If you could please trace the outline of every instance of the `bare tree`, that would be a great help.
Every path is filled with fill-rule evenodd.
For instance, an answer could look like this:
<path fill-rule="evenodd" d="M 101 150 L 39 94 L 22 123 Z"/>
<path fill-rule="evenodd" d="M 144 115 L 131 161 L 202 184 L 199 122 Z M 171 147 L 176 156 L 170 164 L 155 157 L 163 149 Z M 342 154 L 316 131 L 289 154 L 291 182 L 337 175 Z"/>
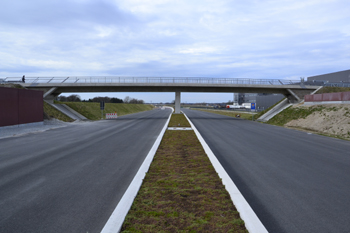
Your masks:
<path fill-rule="evenodd" d="M 57 97 L 57 101 L 66 102 L 67 102 L 67 97 L 62 95 L 61 95 Z"/>
<path fill-rule="evenodd" d="M 126 96 L 123 101 L 125 102 L 123 103 L 130 103 L 130 97 L 128 96 Z"/>
<path fill-rule="evenodd" d="M 75 94 L 68 96 L 67 99 L 68 102 L 81 102 L 81 99 L 79 95 L 76 95 Z"/>

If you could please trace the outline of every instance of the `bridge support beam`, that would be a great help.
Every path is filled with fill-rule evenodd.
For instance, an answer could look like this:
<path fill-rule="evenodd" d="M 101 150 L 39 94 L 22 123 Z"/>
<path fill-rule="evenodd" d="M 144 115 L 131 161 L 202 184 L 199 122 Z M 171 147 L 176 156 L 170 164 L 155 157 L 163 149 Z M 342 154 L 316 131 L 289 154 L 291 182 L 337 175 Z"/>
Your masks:
<path fill-rule="evenodd" d="M 181 92 L 177 91 L 175 93 L 175 114 L 180 114 L 180 110 L 181 96 Z"/>
<path fill-rule="evenodd" d="M 54 100 L 57 95 L 58 94 L 54 95 L 53 92 L 57 90 L 57 87 L 53 87 L 49 90 L 44 92 L 43 97 L 46 102 L 53 104 L 54 102 Z"/>
<path fill-rule="evenodd" d="M 289 99 L 291 103 L 299 102 L 302 100 L 296 95 L 298 94 L 295 94 L 292 90 L 288 89 L 286 90 L 290 93 L 290 97 L 287 99 Z"/>

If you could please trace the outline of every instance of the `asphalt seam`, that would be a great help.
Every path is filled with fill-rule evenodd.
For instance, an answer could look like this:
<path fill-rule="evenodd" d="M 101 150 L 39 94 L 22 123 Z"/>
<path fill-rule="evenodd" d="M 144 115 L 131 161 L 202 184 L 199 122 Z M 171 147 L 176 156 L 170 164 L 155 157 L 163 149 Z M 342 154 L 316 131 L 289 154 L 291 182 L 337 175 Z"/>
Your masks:
<path fill-rule="evenodd" d="M 207 144 L 199 132 L 194 125 L 186 115 L 187 114 L 183 113 L 189 122 L 196 135 L 198 139 L 202 145 L 214 168 L 222 180 L 222 182 L 230 195 L 231 199 L 239 212 L 241 217 L 244 221 L 247 229 L 250 233 L 266 233 L 268 232 L 265 227 L 243 196 L 237 187 L 229 176 Z"/>
<path fill-rule="evenodd" d="M 152 147 L 141 166 L 121 199 L 100 233 L 113 233 L 120 232 L 122 226 L 126 216 L 131 207 L 132 204 L 142 184 L 144 178 L 156 153 L 165 132 L 167 128 L 172 114 L 170 114 L 168 119 L 158 137 Z M 173 113 L 174 109 L 171 108 Z"/>

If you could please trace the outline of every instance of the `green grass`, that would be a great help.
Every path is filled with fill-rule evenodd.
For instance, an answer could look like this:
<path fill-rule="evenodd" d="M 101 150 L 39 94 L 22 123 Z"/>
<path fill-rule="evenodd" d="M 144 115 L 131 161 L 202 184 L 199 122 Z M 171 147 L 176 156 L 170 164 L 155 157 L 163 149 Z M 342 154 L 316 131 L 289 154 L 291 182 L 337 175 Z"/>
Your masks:
<path fill-rule="evenodd" d="M 320 89 L 317 93 L 317 94 L 328 93 L 344 92 L 348 92 L 350 91 L 350 87 L 324 87 Z"/>
<path fill-rule="evenodd" d="M 281 102 L 283 99 L 281 100 L 272 106 L 267 109 L 264 110 L 253 114 L 246 113 L 237 111 L 233 111 L 229 110 L 230 111 L 224 110 L 217 110 L 199 109 L 194 109 L 192 110 L 196 110 L 208 112 L 218 114 L 232 117 L 236 117 L 237 114 L 240 115 L 240 118 L 248 120 L 255 120 L 257 119 L 271 109 Z M 254 118 L 251 116 L 254 115 Z"/>
<path fill-rule="evenodd" d="M 252 117 L 254 114 L 254 120 L 255 119 L 257 119 L 255 115 L 256 115 L 255 113 L 253 114 L 236 111 L 226 110 L 216 110 L 198 109 L 192 109 L 195 110 L 202 111 L 216 114 L 223 115 L 231 117 L 237 117 L 237 115 L 241 116 L 239 118 L 250 120 L 252 120 L 253 118 Z"/>
<path fill-rule="evenodd" d="M 148 172 L 129 212 L 122 227 L 122 232 L 248 232 L 245 227 L 244 222 L 240 217 L 221 181 L 211 164 L 201 145 L 193 131 L 179 131 L 167 130 L 164 136 Z M 172 122 L 183 122 L 186 118 L 181 114 L 173 114 L 172 117 L 177 118 Z"/>
<path fill-rule="evenodd" d="M 7 83 L 5 84 L 0 84 L 1 87 L 13 88 L 20 89 L 24 89 L 24 87 L 19 84 Z"/>
<path fill-rule="evenodd" d="M 296 120 L 302 118 L 306 119 L 305 118 L 314 112 L 318 112 L 321 111 L 321 112 L 326 109 L 324 106 L 320 105 L 314 105 L 316 106 L 293 108 L 292 106 L 286 109 L 278 114 L 272 118 L 267 122 L 269 124 L 281 126 L 283 126 L 287 123 L 292 120 Z"/>
<path fill-rule="evenodd" d="M 71 108 L 78 112 L 87 118 L 91 120 L 97 120 L 101 119 L 101 114 L 100 105 L 99 103 L 89 102 L 56 102 L 61 104 L 65 104 Z M 117 112 L 118 116 L 120 116 L 139 112 L 151 110 L 153 109 L 153 105 L 137 104 L 133 104 L 113 103 L 106 103 L 105 105 L 104 116 L 105 119 L 105 113 L 113 113 Z"/>
<path fill-rule="evenodd" d="M 51 118 L 55 118 L 59 120 L 67 122 L 71 122 L 74 121 L 74 120 L 67 116 L 50 105 L 44 101 L 44 113 Z"/>
<path fill-rule="evenodd" d="M 183 114 L 173 114 L 171 118 L 169 123 L 169 127 L 191 127 L 189 123 L 186 118 L 185 118 Z"/>
<path fill-rule="evenodd" d="M 254 113 L 254 118 L 252 118 L 252 114 L 245 113 L 232 111 L 221 110 L 217 110 L 199 109 L 194 109 L 192 110 L 196 110 L 208 112 L 217 114 L 224 115 L 232 117 L 236 117 L 237 114 L 239 114 L 241 119 L 254 120 L 252 119 L 256 120 L 264 114 L 270 110 L 282 101 L 284 100 L 284 98 L 272 106 L 267 109 L 264 110 L 256 113 L 255 115 Z"/>

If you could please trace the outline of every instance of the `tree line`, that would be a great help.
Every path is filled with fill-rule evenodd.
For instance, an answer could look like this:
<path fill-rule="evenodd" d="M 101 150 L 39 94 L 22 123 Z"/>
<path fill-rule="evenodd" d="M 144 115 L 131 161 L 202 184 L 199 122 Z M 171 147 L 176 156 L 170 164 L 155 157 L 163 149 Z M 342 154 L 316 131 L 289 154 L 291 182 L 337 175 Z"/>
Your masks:
<path fill-rule="evenodd" d="M 112 98 L 105 96 L 107 97 L 100 97 L 100 96 L 92 98 L 92 99 L 85 100 L 81 100 L 81 98 L 79 95 L 73 94 L 69 96 L 65 96 L 61 95 L 56 98 L 57 101 L 64 102 L 102 102 L 102 101 L 106 103 L 118 103 L 137 104 L 144 104 L 144 100 L 133 98 L 126 96 L 123 101 L 123 99 L 121 99 L 113 97 Z"/>

